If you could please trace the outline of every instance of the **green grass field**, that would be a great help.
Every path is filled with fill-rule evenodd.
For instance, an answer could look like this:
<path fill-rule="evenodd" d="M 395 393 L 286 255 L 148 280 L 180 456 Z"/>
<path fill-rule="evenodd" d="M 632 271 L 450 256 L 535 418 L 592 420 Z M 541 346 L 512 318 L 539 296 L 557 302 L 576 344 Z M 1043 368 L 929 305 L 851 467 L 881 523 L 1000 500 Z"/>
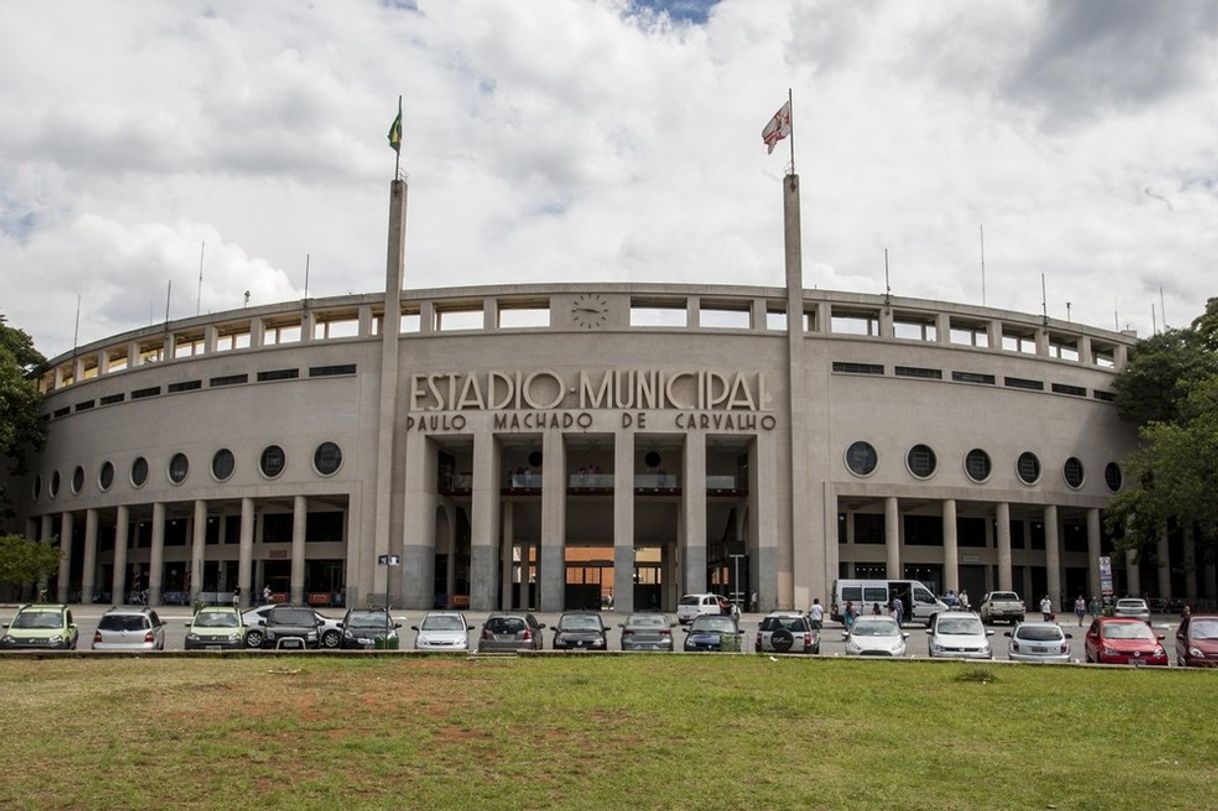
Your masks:
<path fill-rule="evenodd" d="M 1171 672 L 812 659 L 656 655 L 463 659 L 279 657 L 0 661 L 1 806 L 23 808 L 445 808 L 857 808 L 861 809 L 1132 808 L 1218 808 L 1218 672 Z"/>

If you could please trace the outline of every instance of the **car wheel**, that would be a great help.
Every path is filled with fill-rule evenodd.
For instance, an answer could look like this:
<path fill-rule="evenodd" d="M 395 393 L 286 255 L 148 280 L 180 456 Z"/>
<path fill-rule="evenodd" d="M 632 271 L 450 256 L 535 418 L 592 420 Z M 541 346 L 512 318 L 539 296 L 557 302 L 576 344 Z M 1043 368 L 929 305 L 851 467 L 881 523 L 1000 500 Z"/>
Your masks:
<path fill-rule="evenodd" d="M 321 646 L 327 649 L 337 649 L 341 643 L 341 636 L 338 631 L 332 630 L 322 633 L 321 642 Z"/>
<path fill-rule="evenodd" d="M 264 635 L 260 630 L 249 630 L 246 635 L 245 640 L 245 644 L 247 648 L 259 648 L 262 646 Z"/>

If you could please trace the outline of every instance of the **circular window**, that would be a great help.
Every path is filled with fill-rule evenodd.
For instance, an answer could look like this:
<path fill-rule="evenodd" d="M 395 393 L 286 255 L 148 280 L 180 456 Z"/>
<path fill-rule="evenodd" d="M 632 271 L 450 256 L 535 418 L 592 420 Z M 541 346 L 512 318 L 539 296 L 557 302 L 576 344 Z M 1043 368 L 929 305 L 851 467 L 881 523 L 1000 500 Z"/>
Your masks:
<path fill-rule="evenodd" d="M 60 488 L 61 478 L 59 471 L 54 471 L 51 476 L 49 488 L 49 494 L 51 498 L 57 497 Z"/>
<path fill-rule="evenodd" d="M 662 460 L 660 454 L 653 450 L 646 453 L 644 457 L 644 462 L 647 467 L 655 468 L 659 466 Z"/>
<path fill-rule="evenodd" d="M 965 459 L 965 471 L 969 478 L 978 483 L 986 481 L 990 476 L 992 469 L 991 459 L 987 452 L 978 448 L 968 452 Z"/>
<path fill-rule="evenodd" d="M 845 462 L 850 472 L 858 476 L 867 476 L 874 472 L 878 462 L 878 456 L 876 450 L 870 443 L 863 441 L 856 441 L 847 448 Z"/>
<path fill-rule="evenodd" d="M 225 448 L 219 450 L 214 454 L 211 467 L 212 475 L 219 481 L 226 481 L 233 473 L 235 469 L 235 459 L 233 454 L 229 449 Z"/>
<path fill-rule="evenodd" d="M 317 472 L 324 476 L 333 475 L 340 468 L 342 461 L 342 451 L 336 443 L 327 441 L 317 447 L 314 457 L 314 465 Z"/>
<path fill-rule="evenodd" d="M 260 457 L 260 469 L 263 475 L 269 478 L 274 478 L 280 475 L 284 470 L 286 463 L 286 458 L 283 450 L 280 446 L 272 445 L 265 448 Z"/>
<path fill-rule="evenodd" d="M 1105 480 L 1108 487 L 1113 493 L 1119 491 L 1123 483 L 1123 474 L 1118 464 L 1114 462 L 1109 462 L 1105 468 Z"/>
<path fill-rule="evenodd" d="M 35 475 L 32 488 L 32 495 L 33 499 L 37 500 L 41 494 L 42 484 L 42 480 L 40 475 Z"/>
<path fill-rule="evenodd" d="M 909 470 L 915 477 L 926 478 L 932 475 L 936 468 L 936 456 L 934 452 L 928 445 L 919 444 L 912 447 L 907 454 L 907 465 Z"/>
<path fill-rule="evenodd" d="M 1066 483 L 1072 488 L 1077 489 L 1081 487 L 1084 481 L 1084 470 L 1083 465 L 1080 460 L 1075 457 L 1071 457 L 1067 459 L 1063 468 L 1063 473 Z"/>
<path fill-rule="evenodd" d="M 1041 469 L 1038 457 L 1033 452 L 1024 452 L 1018 457 L 1017 464 L 1017 474 L 1021 481 L 1029 485 L 1035 484 L 1039 480 Z"/>
<path fill-rule="evenodd" d="M 188 459 L 184 453 L 178 452 L 171 459 L 168 468 L 168 473 L 170 481 L 175 484 L 181 484 L 186 478 L 189 471 L 189 463 Z"/>
<path fill-rule="evenodd" d="M 83 487 L 85 477 L 85 473 L 82 466 L 77 466 L 73 472 L 71 483 L 71 489 L 74 494 L 78 494 Z"/>
<path fill-rule="evenodd" d="M 131 469 L 131 482 L 136 487 L 141 487 L 146 483 L 148 475 L 149 469 L 147 461 L 144 457 L 138 457 L 133 463 Z"/>
<path fill-rule="evenodd" d="M 98 483 L 101 491 L 108 491 L 111 487 L 113 483 L 114 473 L 114 465 L 109 461 L 104 462 L 99 471 Z"/>

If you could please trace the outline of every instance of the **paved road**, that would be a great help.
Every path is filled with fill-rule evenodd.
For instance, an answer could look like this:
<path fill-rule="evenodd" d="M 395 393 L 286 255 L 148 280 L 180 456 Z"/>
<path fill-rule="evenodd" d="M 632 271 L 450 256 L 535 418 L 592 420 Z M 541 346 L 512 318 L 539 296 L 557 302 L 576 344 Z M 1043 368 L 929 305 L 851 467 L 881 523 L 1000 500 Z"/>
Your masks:
<path fill-rule="evenodd" d="M 188 607 L 166 606 L 157 609 L 159 615 L 166 624 L 166 649 L 183 650 L 187 623 L 191 615 Z M 71 608 L 80 632 L 79 649 L 90 648 L 99 618 L 109 606 L 95 605 L 78 605 Z M 831 622 L 821 633 L 821 656 L 845 656 L 841 625 Z M 926 658 L 929 638 L 923 625 L 906 625 L 908 657 Z M 402 649 L 412 649 L 416 633 L 410 629 L 411 624 L 417 625 L 424 611 L 393 611 L 401 626 Z M 1174 635 L 1179 620 L 1173 616 L 1156 616 L 1151 621 L 1157 632 L 1167 635 L 1163 641 L 1174 667 Z M 1061 620 L 1062 628 L 1072 636 L 1072 661 L 1084 661 L 1083 639 L 1085 628 L 1078 628 L 1074 615 Z M 764 614 L 744 614 L 739 625 L 744 632 L 742 647 L 747 653 L 753 650 L 758 625 Z M 1008 639 L 1003 635 L 1012 628 L 1007 624 L 988 625 L 994 632 L 991 641 L 996 659 L 1006 659 Z M 626 619 L 624 614 L 608 611 L 601 614 L 612 630 L 609 637 L 609 648 L 615 650 L 620 649 L 620 630 L 617 626 Z M 556 613 L 538 613 L 534 615 L 547 627 L 544 636 L 546 649 L 552 649 L 553 627 L 560 616 Z M 487 616 L 487 612 L 466 612 L 468 623 L 479 629 Z M 15 607 L 0 607 L 0 622 L 8 622 L 15 612 Z M 680 651 L 685 635 L 682 627 L 673 628 L 676 649 Z M 339 609 L 322 610 L 322 614 L 341 620 L 344 612 Z M 471 649 L 476 647 L 478 629 L 470 633 Z"/>

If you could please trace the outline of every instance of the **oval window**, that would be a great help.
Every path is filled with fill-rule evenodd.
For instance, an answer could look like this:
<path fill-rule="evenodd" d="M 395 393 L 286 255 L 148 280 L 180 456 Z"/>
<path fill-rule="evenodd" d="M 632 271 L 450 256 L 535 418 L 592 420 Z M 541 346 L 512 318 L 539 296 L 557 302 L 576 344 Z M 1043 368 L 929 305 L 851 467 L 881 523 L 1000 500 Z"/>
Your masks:
<path fill-rule="evenodd" d="M 874 447 L 866 441 L 856 441 L 849 446 L 846 452 L 846 464 L 849 471 L 858 476 L 867 476 L 874 472 L 878 462 L 878 455 Z"/>
<path fill-rule="evenodd" d="M 147 460 L 143 457 L 139 457 L 132 463 L 131 474 L 131 482 L 136 487 L 141 487 L 146 483 L 149 471 Z"/>
<path fill-rule="evenodd" d="M 928 446 L 921 443 L 912 447 L 907 454 L 907 464 L 910 471 L 916 478 L 927 478 L 935 472 L 937 462 L 935 452 Z"/>
<path fill-rule="evenodd" d="M 72 492 L 75 494 L 79 493 L 83 487 L 85 477 L 85 473 L 82 466 L 77 466 L 73 472 L 71 483 Z"/>
<path fill-rule="evenodd" d="M 1077 489 L 1081 487 L 1084 481 L 1084 470 L 1083 465 L 1080 460 L 1075 457 L 1071 457 L 1067 459 L 1063 468 L 1063 473 L 1066 483 L 1072 488 Z"/>
<path fill-rule="evenodd" d="M 181 484 L 186 478 L 189 471 L 189 462 L 187 457 L 184 453 L 178 452 L 171 458 L 168 469 L 168 474 L 171 482 L 175 484 Z"/>
<path fill-rule="evenodd" d="M 109 490 L 113 484 L 114 472 L 114 465 L 109 461 L 104 462 L 99 471 L 98 483 L 100 488 L 103 492 Z"/>
<path fill-rule="evenodd" d="M 42 483 L 41 475 L 35 475 L 32 488 L 32 495 L 34 500 L 38 499 L 41 493 Z"/>
<path fill-rule="evenodd" d="M 49 490 L 49 494 L 51 498 L 57 497 L 60 488 L 61 478 L 59 471 L 55 470 L 53 473 L 50 480 Z"/>
<path fill-rule="evenodd" d="M 260 457 L 260 469 L 263 475 L 269 478 L 274 478 L 280 475 L 283 471 L 286 465 L 286 458 L 283 450 L 280 446 L 272 445 L 265 448 Z"/>
<path fill-rule="evenodd" d="M 317 446 L 314 457 L 314 465 L 317 472 L 324 476 L 333 475 L 340 468 L 342 461 L 342 451 L 336 443 L 328 441 Z"/>
<path fill-rule="evenodd" d="M 1040 479 L 1041 466 L 1038 458 L 1033 452 L 1024 452 L 1018 457 L 1017 464 L 1017 474 L 1021 481 L 1029 485 L 1035 484 Z"/>
<path fill-rule="evenodd" d="M 980 483 L 989 479 L 992 469 L 991 460 L 987 452 L 979 448 L 971 450 L 966 456 L 965 463 L 966 473 L 971 480 Z"/>
<path fill-rule="evenodd" d="M 225 448 L 219 450 L 214 454 L 212 462 L 212 473 L 215 479 L 219 481 L 226 481 L 233 473 L 235 469 L 235 459 L 233 454 L 229 449 Z"/>
<path fill-rule="evenodd" d="M 1113 493 L 1119 491 L 1123 483 L 1123 475 L 1118 463 L 1111 462 L 1106 465 L 1105 472 L 1105 480 L 1108 487 Z"/>

